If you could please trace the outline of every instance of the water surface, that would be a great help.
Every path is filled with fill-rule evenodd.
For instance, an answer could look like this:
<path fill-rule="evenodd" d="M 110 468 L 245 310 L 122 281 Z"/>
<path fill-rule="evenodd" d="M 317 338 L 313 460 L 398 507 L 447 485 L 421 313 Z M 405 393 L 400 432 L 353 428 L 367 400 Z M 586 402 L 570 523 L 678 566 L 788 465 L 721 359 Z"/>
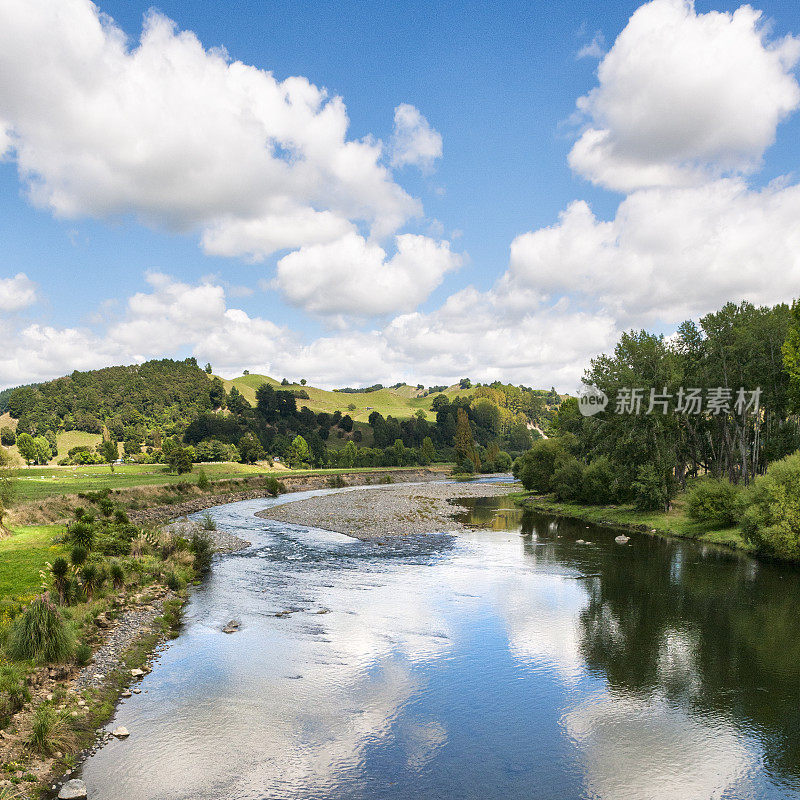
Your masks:
<path fill-rule="evenodd" d="M 211 509 L 219 527 L 254 542 L 250 549 L 218 560 L 208 581 L 192 593 L 182 633 L 162 654 L 159 665 L 142 683 L 143 693 L 123 702 L 113 723 L 128 726 L 131 738 L 110 743 L 83 766 L 91 800 L 253 800 L 285 798 L 488 800 L 599 798 L 606 800 L 697 800 L 732 798 L 800 798 L 800 641 L 797 618 L 800 581 L 794 572 L 699 545 L 638 535 L 623 547 L 614 542 L 615 531 L 520 511 L 503 498 L 468 501 L 471 521 L 488 526 L 469 534 L 404 537 L 383 545 L 252 516 L 280 499 L 246 501 Z M 231 617 L 242 621 L 241 632 L 225 636 L 220 629 Z"/>

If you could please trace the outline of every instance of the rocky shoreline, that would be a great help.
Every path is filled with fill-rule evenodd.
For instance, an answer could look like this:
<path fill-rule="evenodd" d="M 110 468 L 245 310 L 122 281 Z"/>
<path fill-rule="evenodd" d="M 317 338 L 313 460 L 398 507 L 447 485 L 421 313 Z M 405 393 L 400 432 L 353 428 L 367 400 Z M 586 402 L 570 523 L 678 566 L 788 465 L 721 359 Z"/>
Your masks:
<path fill-rule="evenodd" d="M 467 510 L 457 504 L 458 498 L 499 496 L 509 494 L 509 485 L 496 483 L 441 483 L 419 486 L 391 486 L 338 493 L 287 503 L 258 512 L 259 517 L 338 532 L 363 540 L 368 540 L 440 532 L 455 532 L 468 529 L 454 518 L 458 513 Z"/>
<path fill-rule="evenodd" d="M 385 482 L 392 483 L 423 482 L 443 480 L 450 472 L 440 467 L 430 467 L 410 470 L 394 470 L 390 469 L 356 473 L 333 473 L 325 475 L 292 476 L 282 477 L 280 481 L 288 493 L 331 488 L 332 480 L 341 479 L 336 485 L 344 487 L 350 486 L 379 485 Z M 157 506 L 141 510 L 129 511 L 129 517 L 135 524 L 160 524 L 216 506 L 234 502 L 273 496 L 264 488 L 255 488 L 230 493 L 199 496 L 179 503 Z"/>

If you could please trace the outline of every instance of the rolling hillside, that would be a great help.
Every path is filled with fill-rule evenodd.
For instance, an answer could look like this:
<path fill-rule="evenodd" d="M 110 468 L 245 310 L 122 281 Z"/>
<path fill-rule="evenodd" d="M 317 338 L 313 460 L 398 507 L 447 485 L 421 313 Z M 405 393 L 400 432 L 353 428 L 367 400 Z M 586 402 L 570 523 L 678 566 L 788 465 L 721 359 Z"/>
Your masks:
<path fill-rule="evenodd" d="M 226 391 L 235 386 L 251 404 L 255 404 L 255 393 L 257 388 L 264 383 L 286 390 L 303 390 L 308 393 L 309 399 L 298 399 L 298 406 L 306 406 L 315 413 L 340 411 L 344 414 L 349 414 L 355 421 L 366 422 L 374 409 L 384 416 L 391 415 L 399 419 L 411 418 L 420 409 L 426 412 L 431 421 L 435 416 L 431 410 L 431 403 L 436 394 L 420 398 L 415 387 L 404 385 L 396 389 L 383 389 L 367 393 L 351 393 L 335 392 L 297 384 L 281 387 L 280 382 L 268 376 L 250 374 L 230 380 L 223 380 Z M 442 392 L 450 398 L 457 396 L 467 397 L 473 395 L 474 389 L 461 389 L 456 385 Z M 351 404 L 355 406 L 355 410 L 348 409 Z"/>

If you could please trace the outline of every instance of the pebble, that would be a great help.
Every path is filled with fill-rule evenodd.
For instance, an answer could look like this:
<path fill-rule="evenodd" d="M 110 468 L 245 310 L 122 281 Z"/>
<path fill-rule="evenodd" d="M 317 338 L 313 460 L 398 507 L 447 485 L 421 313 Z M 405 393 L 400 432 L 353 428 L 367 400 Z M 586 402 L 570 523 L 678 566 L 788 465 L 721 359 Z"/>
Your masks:
<path fill-rule="evenodd" d="M 501 484 L 473 483 L 432 483 L 421 485 L 394 485 L 351 492 L 330 494 L 287 503 L 257 512 L 256 516 L 338 532 L 363 540 L 382 539 L 400 535 L 416 535 L 434 532 L 471 530 L 455 520 L 453 515 L 465 510 L 452 502 L 464 497 L 488 497 L 508 494 L 509 486 Z"/>

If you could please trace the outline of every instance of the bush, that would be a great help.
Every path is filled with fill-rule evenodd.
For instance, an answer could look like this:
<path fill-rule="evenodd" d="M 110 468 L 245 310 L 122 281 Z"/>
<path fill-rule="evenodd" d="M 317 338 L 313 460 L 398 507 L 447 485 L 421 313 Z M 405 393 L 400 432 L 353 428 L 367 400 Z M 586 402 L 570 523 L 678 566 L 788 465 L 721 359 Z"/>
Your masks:
<path fill-rule="evenodd" d="M 124 569 L 121 564 L 115 562 L 111 564 L 109 574 L 113 587 L 118 590 L 124 588 L 125 576 Z"/>
<path fill-rule="evenodd" d="M 83 564 L 88 556 L 88 551 L 83 545 L 75 545 L 72 549 L 70 555 L 70 561 L 75 566 L 79 566 Z"/>
<path fill-rule="evenodd" d="M 576 458 L 569 456 L 558 461 L 550 482 L 552 491 L 559 500 L 576 500 L 581 494 L 583 481 L 584 467 Z"/>
<path fill-rule="evenodd" d="M 200 469 L 198 473 L 197 482 L 196 481 L 198 488 L 202 491 L 208 491 L 211 487 L 211 483 L 206 473 L 203 469 Z"/>
<path fill-rule="evenodd" d="M 348 485 L 340 474 L 336 474 L 329 477 L 327 483 L 332 488 L 342 488 Z"/>
<path fill-rule="evenodd" d="M 30 699 L 30 695 L 23 672 L 13 665 L 3 663 L 0 667 L 0 728 L 5 728 L 8 724 L 10 717 L 21 709 Z"/>
<path fill-rule="evenodd" d="M 190 547 L 191 551 L 194 555 L 194 565 L 198 575 L 204 575 L 210 570 L 213 553 L 213 546 L 210 537 L 205 533 L 196 533 L 191 537 Z"/>
<path fill-rule="evenodd" d="M 69 565 L 66 559 L 62 557 L 57 557 L 51 566 L 53 578 L 54 587 L 59 597 L 59 602 L 63 605 L 67 598 L 67 590 L 69 583 Z"/>
<path fill-rule="evenodd" d="M 563 438 L 550 438 L 536 441 L 530 449 L 515 461 L 512 469 L 513 475 L 521 481 L 525 489 L 529 491 L 548 492 L 552 491 L 552 480 L 557 466 L 557 462 L 569 455 L 569 448 Z"/>
<path fill-rule="evenodd" d="M 650 463 L 638 468 L 637 478 L 632 484 L 635 508 L 640 511 L 665 511 L 670 498 L 669 483 L 669 476 L 663 473 Z"/>
<path fill-rule="evenodd" d="M 271 496 L 276 497 L 281 493 L 286 491 L 285 487 L 283 484 L 273 477 L 267 477 L 265 481 L 265 489 Z"/>
<path fill-rule="evenodd" d="M 201 516 L 201 528 L 206 531 L 213 531 L 217 530 L 217 525 L 210 513 L 207 512 Z"/>
<path fill-rule="evenodd" d="M 70 528 L 69 533 L 70 540 L 76 545 L 79 545 L 87 550 L 91 550 L 94 544 L 95 538 L 95 531 L 91 524 L 82 521 L 76 523 Z"/>
<path fill-rule="evenodd" d="M 184 584 L 180 577 L 172 570 L 165 575 L 165 584 L 167 588 L 175 592 L 177 592 L 184 588 Z"/>
<path fill-rule="evenodd" d="M 33 600 L 19 619 L 12 632 L 8 647 L 9 655 L 16 660 L 32 659 L 42 663 L 64 662 L 72 654 L 74 643 L 72 632 L 63 619 L 57 608 L 50 599 L 49 594 L 46 592 Z"/>
<path fill-rule="evenodd" d="M 747 496 L 748 506 L 741 523 L 743 533 L 747 541 L 755 546 L 760 552 L 780 558 L 792 560 L 800 560 L 800 451 L 770 465 L 765 475 L 757 478 Z"/>
<path fill-rule="evenodd" d="M 614 472 L 607 457 L 603 456 L 597 458 L 588 465 L 584 471 L 581 492 L 581 498 L 583 502 L 593 504 L 606 505 L 612 502 L 615 498 L 614 486 L 615 482 Z"/>
<path fill-rule="evenodd" d="M 49 703 L 43 703 L 36 710 L 34 715 L 31 733 L 28 742 L 32 749 L 43 755 L 49 755 L 54 752 L 70 750 L 75 741 L 75 735 L 68 725 L 64 717 L 55 711 Z"/>
<path fill-rule="evenodd" d="M 743 496 L 740 488 L 732 484 L 728 480 L 708 479 L 699 481 L 688 491 L 686 508 L 688 514 L 693 520 L 727 526 L 733 525 L 740 521 L 744 509 Z"/>
<path fill-rule="evenodd" d="M 89 644 L 85 642 L 81 642 L 75 649 L 75 661 L 78 666 L 83 667 L 89 664 L 92 658 L 93 653 Z"/>

